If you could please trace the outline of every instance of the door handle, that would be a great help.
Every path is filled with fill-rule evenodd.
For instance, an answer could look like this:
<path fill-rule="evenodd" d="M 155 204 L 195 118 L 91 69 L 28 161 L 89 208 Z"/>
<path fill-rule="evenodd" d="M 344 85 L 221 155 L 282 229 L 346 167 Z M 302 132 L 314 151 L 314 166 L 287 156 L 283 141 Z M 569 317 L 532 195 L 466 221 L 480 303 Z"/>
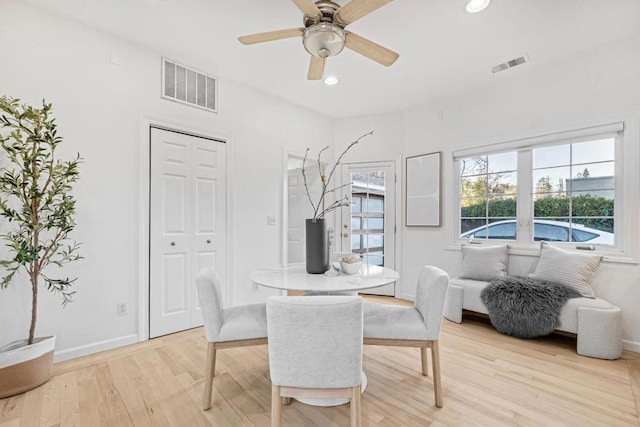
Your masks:
<path fill-rule="evenodd" d="M 349 236 L 349 233 L 345 232 L 344 234 L 343 232 L 343 237 L 346 238 Z"/>

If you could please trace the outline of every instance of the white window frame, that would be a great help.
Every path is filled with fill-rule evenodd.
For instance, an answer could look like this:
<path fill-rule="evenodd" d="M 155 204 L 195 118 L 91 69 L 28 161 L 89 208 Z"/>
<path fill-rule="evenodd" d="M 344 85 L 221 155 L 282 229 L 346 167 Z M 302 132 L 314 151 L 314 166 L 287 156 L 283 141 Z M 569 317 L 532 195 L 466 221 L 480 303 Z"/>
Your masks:
<path fill-rule="evenodd" d="M 525 136 L 511 138 L 496 142 L 487 141 L 452 153 L 453 170 L 453 188 L 450 208 L 453 214 L 449 217 L 456 219 L 449 224 L 452 245 L 448 249 L 459 250 L 462 244 L 494 245 L 504 243 L 511 245 L 510 254 L 539 256 L 540 242 L 532 242 L 532 232 L 533 208 L 531 192 L 533 188 L 532 165 L 532 149 L 547 146 L 574 143 L 605 136 L 616 136 L 615 153 L 615 196 L 614 203 L 615 245 L 593 245 L 596 250 L 588 252 L 602 254 L 605 261 L 631 263 L 638 263 L 639 198 L 640 173 L 638 172 L 640 161 L 640 112 L 630 115 L 597 122 L 584 123 L 557 129 L 536 132 Z M 481 155 L 487 155 L 518 151 L 518 168 L 517 213 L 518 240 L 500 240 L 480 239 L 471 241 L 459 238 L 460 216 L 460 163 L 457 159 Z M 584 246 L 575 241 L 565 243 L 556 243 L 564 248 L 579 251 L 575 246 Z"/>

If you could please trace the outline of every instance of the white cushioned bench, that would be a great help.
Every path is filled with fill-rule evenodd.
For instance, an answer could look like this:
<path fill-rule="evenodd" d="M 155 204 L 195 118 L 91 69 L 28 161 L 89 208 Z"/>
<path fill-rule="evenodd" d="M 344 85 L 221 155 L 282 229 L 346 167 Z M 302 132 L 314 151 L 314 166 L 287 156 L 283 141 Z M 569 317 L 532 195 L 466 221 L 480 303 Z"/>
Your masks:
<path fill-rule="evenodd" d="M 581 355 L 603 359 L 616 359 L 620 357 L 622 352 L 622 313 L 620 308 L 600 298 L 589 298 L 581 297 L 568 300 L 560 314 L 557 330 L 577 334 L 577 352 Z M 488 315 L 487 309 L 481 299 L 480 292 L 491 282 L 459 278 L 450 279 L 444 310 L 444 317 L 453 322 L 461 323 L 463 310 L 467 310 Z"/>
<path fill-rule="evenodd" d="M 591 280 L 601 260 L 602 256 L 571 252 L 550 245 L 546 242 L 541 242 L 541 250 L 539 259 L 535 269 L 528 277 L 562 284 L 573 289 L 583 296 L 569 299 L 560 312 L 557 330 L 577 335 L 577 352 L 581 355 L 603 359 L 618 359 L 622 352 L 622 313 L 620 308 L 596 296 L 590 285 Z M 473 247 L 463 245 L 462 252 L 463 258 L 461 276 L 450 280 L 444 311 L 444 317 L 456 323 L 461 323 L 463 310 L 484 314 L 488 314 L 488 310 L 481 298 L 481 293 L 491 280 L 507 276 L 507 268 L 509 256 L 507 245 Z"/>

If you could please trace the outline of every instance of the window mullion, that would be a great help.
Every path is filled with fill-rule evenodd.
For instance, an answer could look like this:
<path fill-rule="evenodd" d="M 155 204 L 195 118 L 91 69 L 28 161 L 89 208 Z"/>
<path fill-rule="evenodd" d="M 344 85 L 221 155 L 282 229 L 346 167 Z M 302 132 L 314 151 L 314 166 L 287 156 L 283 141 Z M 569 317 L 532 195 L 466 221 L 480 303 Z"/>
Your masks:
<path fill-rule="evenodd" d="M 532 150 L 523 150 L 518 152 L 517 175 L 518 188 L 517 191 L 517 244 L 528 244 L 533 241 L 533 188 L 532 157 Z"/>
<path fill-rule="evenodd" d="M 484 189 L 485 195 L 485 225 L 489 226 L 490 222 L 489 215 L 490 215 L 489 208 L 490 197 L 489 182 L 488 156 L 483 156 L 486 160 L 486 168 L 484 176 L 485 180 L 485 191 Z M 488 238 L 488 232 L 486 237 L 484 238 Z"/>

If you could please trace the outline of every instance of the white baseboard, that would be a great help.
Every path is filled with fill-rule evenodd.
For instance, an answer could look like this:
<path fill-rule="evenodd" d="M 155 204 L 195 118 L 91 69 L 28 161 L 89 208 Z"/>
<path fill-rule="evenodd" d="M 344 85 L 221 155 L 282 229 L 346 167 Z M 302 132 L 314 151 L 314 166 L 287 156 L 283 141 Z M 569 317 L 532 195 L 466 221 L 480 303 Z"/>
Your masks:
<path fill-rule="evenodd" d="M 54 357 L 54 362 L 60 362 L 108 350 L 139 342 L 138 336 L 136 333 L 99 342 L 89 344 L 55 352 Z"/>
<path fill-rule="evenodd" d="M 640 342 L 635 341 L 623 340 L 623 349 L 626 350 L 632 351 L 638 353 L 640 353 Z"/>

